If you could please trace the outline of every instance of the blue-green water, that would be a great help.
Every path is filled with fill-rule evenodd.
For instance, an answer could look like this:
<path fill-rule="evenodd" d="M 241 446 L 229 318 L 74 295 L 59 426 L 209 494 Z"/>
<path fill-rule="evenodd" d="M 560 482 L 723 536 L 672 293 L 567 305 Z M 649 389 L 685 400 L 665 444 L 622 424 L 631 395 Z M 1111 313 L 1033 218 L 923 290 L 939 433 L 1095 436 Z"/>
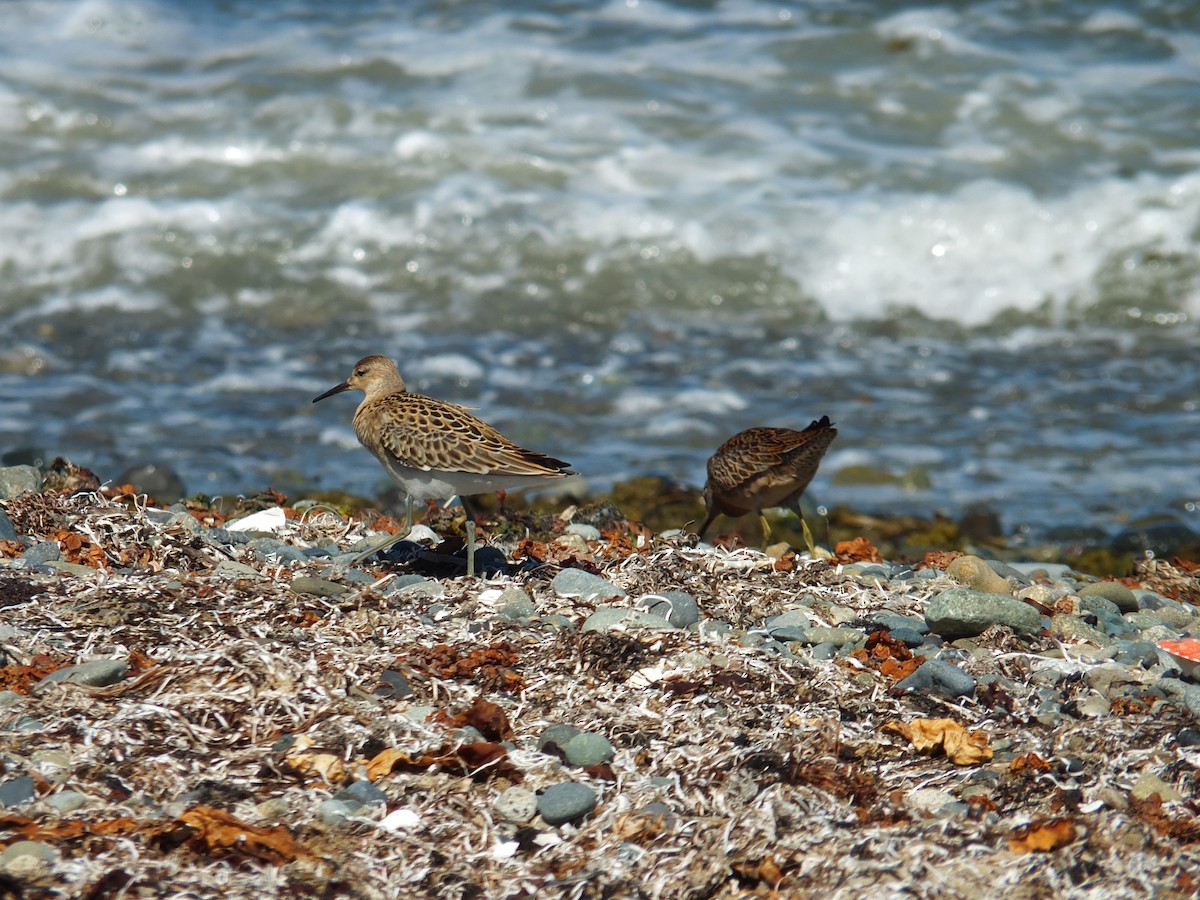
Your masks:
<path fill-rule="evenodd" d="M 308 403 L 367 352 L 396 356 L 412 388 L 469 404 L 516 440 L 573 462 L 593 487 L 646 471 L 700 485 L 706 456 L 729 434 L 754 424 L 798 425 L 828 413 L 841 431 L 810 491 L 821 501 L 908 512 L 990 503 L 1010 528 L 1087 522 L 1115 530 L 1128 516 L 1168 511 L 1198 528 L 1200 426 L 1197 318 L 1200 314 L 1200 9 L 1189 3 L 1050 4 L 1006 2 L 920 6 L 884 2 L 512 4 L 157 3 L 140 1 L 5 3 L 0 54 L 0 450 L 31 446 L 115 476 L 127 463 L 162 462 L 179 470 L 190 490 L 219 494 L 299 484 L 374 492 L 383 475 L 351 435 L 351 400 Z M 927 476 L 885 488 L 833 485 L 832 474 L 853 464 Z"/>

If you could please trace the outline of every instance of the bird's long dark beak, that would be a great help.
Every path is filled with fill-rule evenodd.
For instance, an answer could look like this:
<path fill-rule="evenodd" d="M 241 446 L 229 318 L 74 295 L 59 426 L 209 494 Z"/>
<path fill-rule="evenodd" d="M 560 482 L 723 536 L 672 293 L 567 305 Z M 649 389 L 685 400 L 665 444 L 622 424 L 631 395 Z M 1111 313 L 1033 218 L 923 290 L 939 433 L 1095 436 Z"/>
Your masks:
<path fill-rule="evenodd" d="M 351 386 L 346 382 L 342 382 L 334 387 L 313 399 L 312 402 L 315 403 L 322 400 L 339 393 L 349 390 Z"/>

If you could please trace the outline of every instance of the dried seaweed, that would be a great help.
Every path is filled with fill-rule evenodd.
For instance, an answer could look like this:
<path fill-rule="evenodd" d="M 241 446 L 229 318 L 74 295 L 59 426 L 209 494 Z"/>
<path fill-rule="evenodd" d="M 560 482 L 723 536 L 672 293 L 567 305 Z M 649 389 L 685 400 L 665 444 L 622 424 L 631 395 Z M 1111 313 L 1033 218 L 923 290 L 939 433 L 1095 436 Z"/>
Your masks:
<path fill-rule="evenodd" d="M 403 568 L 365 563 L 376 580 L 332 597 L 299 594 L 290 587 L 299 574 L 340 580 L 339 567 L 326 557 L 286 564 L 237 545 L 217 546 L 148 514 L 144 498 L 86 492 L 7 501 L 4 508 L 22 534 L 52 541 L 94 574 L 0 575 L 10 663 L 0 674 L 20 697 L 0 710 L 7 778 L 33 775 L 40 799 L 0 817 L 0 846 L 35 839 L 59 850 L 58 861 L 22 871 L 16 885 L 30 896 L 161 896 L 558 897 L 919 896 L 1186 896 L 1200 881 L 1195 755 L 1177 741 L 1186 713 L 1135 695 L 1116 713 L 1097 718 L 1071 712 L 1089 690 L 1050 641 L 998 631 L 982 636 L 966 668 L 1005 676 L 959 701 L 893 690 L 913 658 L 901 642 L 877 631 L 861 654 L 829 661 L 781 654 L 702 632 L 638 630 L 580 634 L 549 617 L 581 625 L 597 604 L 555 596 L 551 569 L 491 579 L 443 579 L 435 592 L 380 593 Z M 884 610 L 918 616 L 946 579 L 865 585 L 847 578 L 836 563 L 697 547 L 685 538 L 662 539 L 615 524 L 618 530 L 589 548 L 588 565 L 636 597 L 668 590 L 689 591 L 707 616 L 749 630 L 781 611 L 802 609 L 814 625 L 831 625 Z M 588 784 L 599 796 L 595 812 L 572 826 L 507 822 L 496 811 L 499 794 L 517 782 L 537 792 L 566 779 Z M 561 723 L 604 734 L 617 750 L 611 762 L 582 771 L 534 748 L 546 726 Z M 291 519 L 277 537 L 299 547 L 331 541 L 346 549 L 368 534 L 366 524 L 317 509 Z M 42 674 L 96 657 L 125 660 L 128 677 L 107 687 L 44 683 Z M 388 798 L 339 820 L 322 814 L 324 801 L 364 779 Z M 1052 661 L 1064 670 L 1054 687 L 1066 705 L 1058 722 L 1040 720 L 1031 678 Z M 538 614 L 520 623 L 496 614 L 495 598 L 518 582 L 536 604 Z M 939 719 L 935 755 L 880 726 Z M 1129 788 L 1147 771 L 1163 777 L 1188 799 L 1134 799 Z M 413 696 L 384 698 L 372 690 L 389 668 L 405 674 Z M 68 790 L 87 795 L 85 807 L 60 816 L 44 800 Z M 922 806 L 913 799 L 932 792 L 961 807 L 956 813 Z M 1147 572 L 1189 591 L 1190 570 Z M 254 569 L 225 575 L 223 559 Z M 670 812 L 642 812 L 653 801 Z"/>

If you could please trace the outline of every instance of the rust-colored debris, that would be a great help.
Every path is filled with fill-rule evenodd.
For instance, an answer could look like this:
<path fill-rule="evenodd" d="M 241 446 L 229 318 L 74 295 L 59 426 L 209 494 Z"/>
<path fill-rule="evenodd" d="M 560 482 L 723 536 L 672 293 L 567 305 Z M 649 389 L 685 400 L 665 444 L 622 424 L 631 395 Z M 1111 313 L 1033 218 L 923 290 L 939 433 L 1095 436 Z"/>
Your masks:
<path fill-rule="evenodd" d="M 1075 840 L 1077 833 L 1075 821 L 1067 816 L 1047 819 L 1041 819 L 1015 829 L 1010 835 L 1008 840 L 1009 848 L 1013 853 L 1024 854 L 1035 852 L 1049 852 L 1062 848 Z"/>
<path fill-rule="evenodd" d="M 951 719 L 915 719 L 907 722 L 889 722 L 881 727 L 881 731 L 898 734 L 908 739 L 916 751 L 934 753 L 941 749 L 952 763 L 958 765 L 975 765 L 991 760 L 993 753 L 986 734 L 981 731 L 968 732 L 958 723 Z"/>
<path fill-rule="evenodd" d="M 842 564 L 849 564 L 859 562 L 871 562 L 880 563 L 884 561 L 878 550 L 869 540 L 861 536 L 851 540 L 839 542 L 835 547 L 834 554 L 837 561 Z"/>

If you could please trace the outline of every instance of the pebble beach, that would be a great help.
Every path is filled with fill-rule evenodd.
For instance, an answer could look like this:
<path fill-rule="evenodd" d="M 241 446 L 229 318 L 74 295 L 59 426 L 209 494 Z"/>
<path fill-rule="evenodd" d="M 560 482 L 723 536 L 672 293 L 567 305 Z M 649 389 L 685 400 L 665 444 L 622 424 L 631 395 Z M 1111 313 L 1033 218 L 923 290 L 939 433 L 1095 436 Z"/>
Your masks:
<path fill-rule="evenodd" d="M 478 553 L 478 577 L 462 575 L 453 511 L 443 511 L 380 554 L 397 522 L 266 493 L 223 512 L 191 502 L 160 507 L 141 494 L 58 483 L 0 501 L 0 883 L 11 896 L 40 897 L 552 897 L 921 896 L 1191 897 L 1200 883 L 1197 765 L 1200 761 L 1200 689 L 1187 662 L 1159 645 L 1200 634 L 1200 579 L 1194 561 L 1143 558 L 1126 577 L 1100 580 L 1062 564 L 991 560 L 953 550 L 906 562 L 884 561 L 865 538 L 807 553 L 702 544 L 684 530 L 655 533 L 603 502 L 532 512 Z"/>

